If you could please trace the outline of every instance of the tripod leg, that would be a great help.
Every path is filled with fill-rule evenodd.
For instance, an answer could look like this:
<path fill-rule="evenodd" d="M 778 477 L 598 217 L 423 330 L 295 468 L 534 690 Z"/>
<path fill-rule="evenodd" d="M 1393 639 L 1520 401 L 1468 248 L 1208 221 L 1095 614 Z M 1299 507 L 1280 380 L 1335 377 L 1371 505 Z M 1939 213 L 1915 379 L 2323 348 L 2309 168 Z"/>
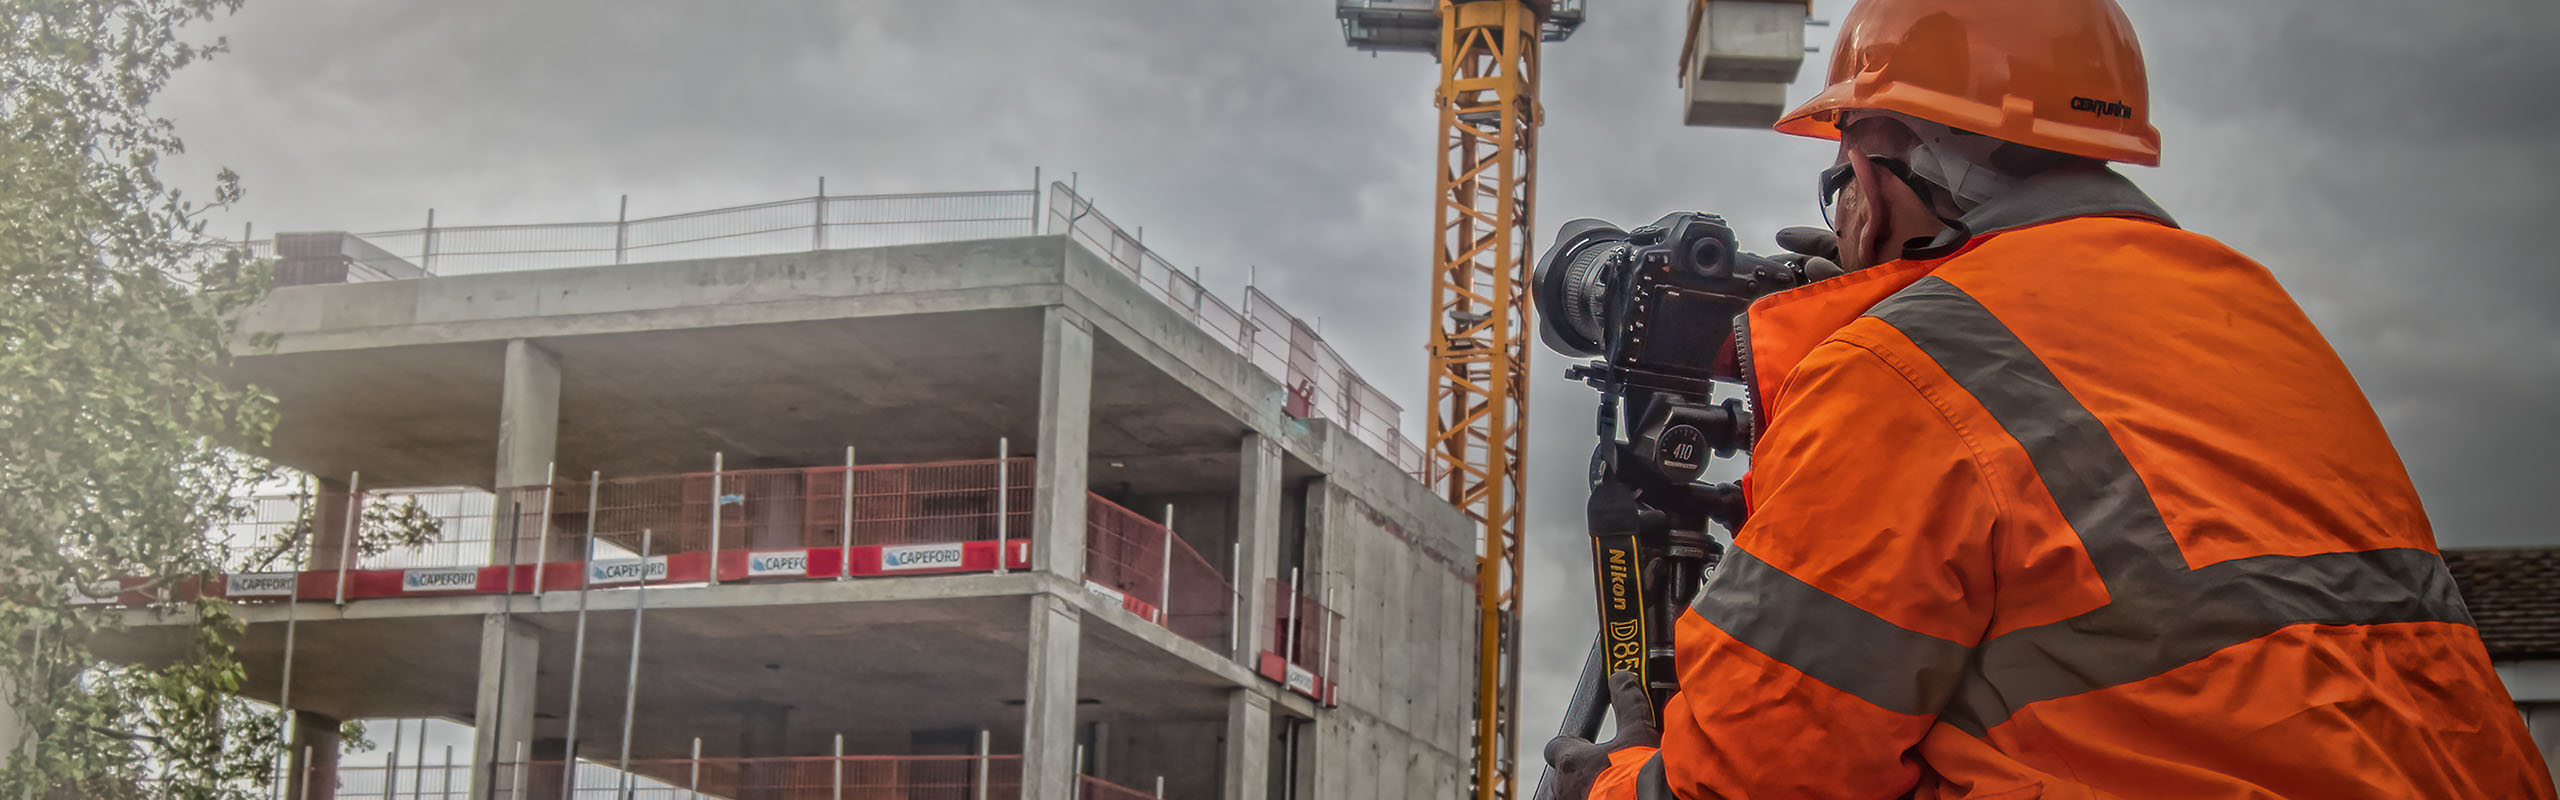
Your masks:
<path fill-rule="evenodd" d="M 1596 741 L 1602 724 L 1611 707 L 1607 680 L 1604 641 L 1596 635 L 1594 642 L 1587 656 L 1557 735 Z M 1551 764 L 1549 771 L 1543 775 L 1533 795 L 1533 800 L 1553 800 L 1556 791 Z"/>

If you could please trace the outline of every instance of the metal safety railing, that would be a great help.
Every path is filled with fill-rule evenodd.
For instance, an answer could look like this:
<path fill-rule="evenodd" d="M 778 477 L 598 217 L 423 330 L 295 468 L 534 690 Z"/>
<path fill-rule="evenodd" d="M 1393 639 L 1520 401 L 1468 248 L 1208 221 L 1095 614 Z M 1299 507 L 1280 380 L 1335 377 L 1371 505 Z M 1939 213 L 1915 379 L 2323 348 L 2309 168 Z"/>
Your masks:
<path fill-rule="evenodd" d="M 295 591 L 345 597 L 388 591 L 385 584 L 347 577 L 380 571 L 483 570 L 505 584 L 486 586 L 457 575 L 440 585 L 396 584 L 400 591 L 540 591 L 545 587 L 573 588 L 581 583 L 575 564 L 603 565 L 691 556 L 690 577 L 670 574 L 665 563 L 643 567 L 656 580 L 708 580 L 781 576 L 826 576 L 984 568 L 1028 560 L 1035 460 L 1012 458 L 927 463 L 742 470 L 583 480 L 489 491 L 470 488 L 367 490 L 351 475 L 354 491 L 297 493 L 256 497 L 245 503 L 247 515 L 209 532 L 238 599 L 282 599 Z M 799 563 L 770 568 L 760 555 L 797 551 Z M 291 576 L 325 573 L 326 592 Z M 888 563 L 908 551 L 927 551 L 909 563 Z M 254 592 L 236 585 L 243 576 L 261 580 Z M 612 575 L 587 582 L 621 582 Z M 566 563 L 557 570 L 532 565 Z"/>
<path fill-rule="evenodd" d="M 1435 463 L 1400 430 L 1401 409 L 1345 363 L 1315 330 L 1249 286 L 1239 312 L 1117 226 L 1064 184 L 1050 183 L 1047 216 L 1041 215 L 1039 190 L 829 196 L 822 183 L 816 196 L 635 219 L 544 224 L 437 227 L 431 210 L 422 228 L 355 233 L 325 232 L 288 233 L 244 243 L 254 257 L 278 256 L 278 282 L 283 285 L 394 280 L 437 276 L 914 244 L 1038 234 L 1044 225 L 1093 251 L 1230 350 L 1246 358 L 1285 387 L 1292 415 L 1333 420 L 1410 474 L 1429 480 Z"/>
<path fill-rule="evenodd" d="M 1267 647 L 1259 671 L 1295 691 L 1329 703 L 1333 701 L 1332 682 L 1337 673 L 1343 617 L 1326 603 L 1306 592 L 1297 583 L 1274 578 L 1268 584 L 1273 614 L 1266 622 L 1264 641 Z"/>
<path fill-rule="evenodd" d="M 285 234 L 272 241 L 248 242 L 254 256 L 328 258 L 334 270 L 279 269 L 280 284 L 377 280 L 916 244 L 1037 234 L 1037 190 L 853 195 L 826 195 L 822 183 L 817 196 L 641 218 L 524 225 L 436 226 L 430 210 L 426 227 L 324 236 Z"/>
<path fill-rule="evenodd" d="M 1064 234 L 1115 267 L 1226 348 L 1242 356 L 1289 391 L 1289 410 L 1295 417 L 1331 419 L 1413 476 L 1429 480 L 1433 461 L 1400 431 L 1400 408 L 1358 374 L 1314 330 L 1256 289 L 1247 287 L 1242 311 L 1230 306 L 1094 209 L 1093 204 L 1062 184 L 1051 183 L 1047 231 Z"/>
<path fill-rule="evenodd" d="M 1235 594 L 1228 577 L 1164 523 L 1173 521 L 1170 509 L 1160 523 L 1096 495 L 1087 495 L 1086 578 L 1089 584 L 1116 595 L 1129 608 L 1183 637 L 1217 650 L 1229 640 Z"/>

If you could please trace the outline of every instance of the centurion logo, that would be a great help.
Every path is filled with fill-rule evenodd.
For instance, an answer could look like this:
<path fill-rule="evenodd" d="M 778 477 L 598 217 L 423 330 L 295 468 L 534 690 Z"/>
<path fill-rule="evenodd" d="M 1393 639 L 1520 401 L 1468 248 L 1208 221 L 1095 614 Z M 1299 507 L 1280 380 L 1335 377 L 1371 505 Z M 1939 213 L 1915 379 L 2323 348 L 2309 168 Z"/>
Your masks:
<path fill-rule="evenodd" d="M 403 575 L 403 592 L 414 592 L 472 591 L 478 588 L 478 568 L 445 568 L 441 569 L 415 569 L 405 571 Z"/>
<path fill-rule="evenodd" d="M 231 597 L 278 597 L 291 595 L 298 577 L 292 573 L 250 573 L 246 574 L 233 574 L 226 576 L 225 595 Z"/>
<path fill-rule="evenodd" d="M 621 559 L 597 561 L 589 565 L 587 581 L 589 585 L 603 585 L 638 582 L 645 580 L 664 580 L 668 575 L 667 557 L 660 556 L 647 559 Z"/>
<path fill-rule="evenodd" d="M 963 546 L 959 543 L 882 547 L 880 568 L 884 571 L 896 571 L 930 569 L 950 569 L 962 567 L 963 561 Z"/>
<path fill-rule="evenodd" d="M 2134 118 L 2134 110 L 2131 106 L 2118 102 L 2106 101 L 2085 97 L 2074 97 L 2071 101 L 2071 108 L 2076 111 L 2093 113 L 2103 116 L 2130 119 Z"/>
<path fill-rule="evenodd" d="M 747 568 L 749 577 L 806 575 L 808 570 L 808 550 L 749 553 Z"/>

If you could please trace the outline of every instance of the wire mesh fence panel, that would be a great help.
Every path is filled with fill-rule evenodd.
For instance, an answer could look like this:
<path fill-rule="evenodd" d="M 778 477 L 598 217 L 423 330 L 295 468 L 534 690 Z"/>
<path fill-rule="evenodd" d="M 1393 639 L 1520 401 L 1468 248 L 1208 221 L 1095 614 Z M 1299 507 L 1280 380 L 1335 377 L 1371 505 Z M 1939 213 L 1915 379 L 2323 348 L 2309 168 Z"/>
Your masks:
<path fill-rule="evenodd" d="M 1077 796 L 1079 800 L 1154 800 L 1158 797 L 1151 792 L 1138 790 L 1123 786 L 1092 776 L 1080 776 Z"/>
<path fill-rule="evenodd" d="M 1031 535 L 1033 459 L 1016 457 L 1001 464 L 995 459 L 915 465 L 858 466 L 854 471 L 854 546 L 950 543 L 994 540 L 999 536 L 999 506 L 1003 508 L 1003 535 L 1017 540 Z M 1000 471 L 1006 488 L 998 490 Z"/>
<path fill-rule="evenodd" d="M 1223 572 L 1177 536 L 1167 579 L 1164 626 L 1178 635 L 1212 648 L 1223 649 L 1228 639 L 1234 595 L 1233 586 Z"/>
<path fill-rule="evenodd" d="M 1096 495 L 1088 495 L 1086 579 L 1157 608 L 1159 623 L 1183 637 L 1215 648 L 1227 640 L 1233 589 L 1225 575 L 1192 546 L 1157 522 Z"/>
<path fill-rule="evenodd" d="M 1241 312 L 1206 292 L 1195 279 L 1178 270 L 1096 210 L 1091 202 L 1060 183 L 1050 184 L 1048 230 L 1068 237 L 1133 279 L 1138 285 L 1290 390 L 1304 397 L 1306 416 L 1334 419 L 1361 441 L 1419 478 L 1429 475 L 1425 458 L 1399 431 L 1401 409 L 1359 377 L 1319 334 L 1252 287 L 1247 288 Z"/>
<path fill-rule="evenodd" d="M 1285 582 L 1273 578 L 1268 585 L 1274 611 L 1266 630 L 1271 651 L 1280 654 L 1286 661 L 1320 677 L 1331 678 L 1334 664 L 1338 661 L 1338 647 L 1342 616 L 1308 594 L 1295 590 Z"/>
<path fill-rule="evenodd" d="M 581 761 L 573 798 L 580 800 L 618 800 L 622 798 L 754 798 L 772 800 L 978 800 L 982 785 L 987 798 L 1010 798 L 1019 793 L 1019 756 L 844 756 L 799 757 L 672 759 L 634 759 L 627 774 L 603 763 Z M 528 774 L 526 797 L 550 800 L 561 796 L 563 775 L 560 761 L 535 762 Z"/>
<path fill-rule="evenodd" d="M 345 275 L 330 282 L 398 279 L 427 274 L 452 275 L 929 243 L 1027 235 L 1035 232 L 1037 191 L 1007 191 L 810 197 L 626 220 L 514 225 L 454 226 L 366 232 L 353 237 L 381 255 L 353 257 Z M 277 254 L 273 245 L 251 244 L 253 255 Z"/>
<path fill-rule="evenodd" d="M 1155 522 L 1099 496 L 1088 494 L 1086 579 L 1151 604 L 1158 602 L 1163 585 L 1161 575 L 1168 536 L 1164 528 Z"/>

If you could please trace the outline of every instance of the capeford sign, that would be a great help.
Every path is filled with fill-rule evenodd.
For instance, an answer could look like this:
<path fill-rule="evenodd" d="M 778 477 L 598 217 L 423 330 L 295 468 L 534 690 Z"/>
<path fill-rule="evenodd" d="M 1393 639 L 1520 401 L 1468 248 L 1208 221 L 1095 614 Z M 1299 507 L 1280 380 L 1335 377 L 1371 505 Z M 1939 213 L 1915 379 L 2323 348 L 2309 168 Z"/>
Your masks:
<path fill-rule="evenodd" d="M 880 569 L 885 572 L 931 569 L 954 569 L 963 566 L 963 546 L 958 543 L 892 546 L 882 547 Z"/>
<path fill-rule="evenodd" d="M 231 597 L 281 597 L 290 595 L 295 587 L 297 576 L 293 573 L 248 573 L 226 575 L 225 595 Z"/>
<path fill-rule="evenodd" d="M 747 559 L 747 573 L 749 577 L 786 576 L 797 576 L 806 575 L 808 571 L 808 550 L 803 550 L 786 551 L 750 552 Z"/>
<path fill-rule="evenodd" d="M 588 585 L 606 585 L 639 582 L 645 580 L 652 581 L 663 580 L 669 575 L 666 556 L 658 556 L 645 559 L 617 559 L 593 561 L 588 566 L 587 581 Z"/>
<path fill-rule="evenodd" d="M 402 592 L 428 592 L 473 591 L 478 589 L 478 568 L 454 568 L 412 569 L 403 572 Z"/>

